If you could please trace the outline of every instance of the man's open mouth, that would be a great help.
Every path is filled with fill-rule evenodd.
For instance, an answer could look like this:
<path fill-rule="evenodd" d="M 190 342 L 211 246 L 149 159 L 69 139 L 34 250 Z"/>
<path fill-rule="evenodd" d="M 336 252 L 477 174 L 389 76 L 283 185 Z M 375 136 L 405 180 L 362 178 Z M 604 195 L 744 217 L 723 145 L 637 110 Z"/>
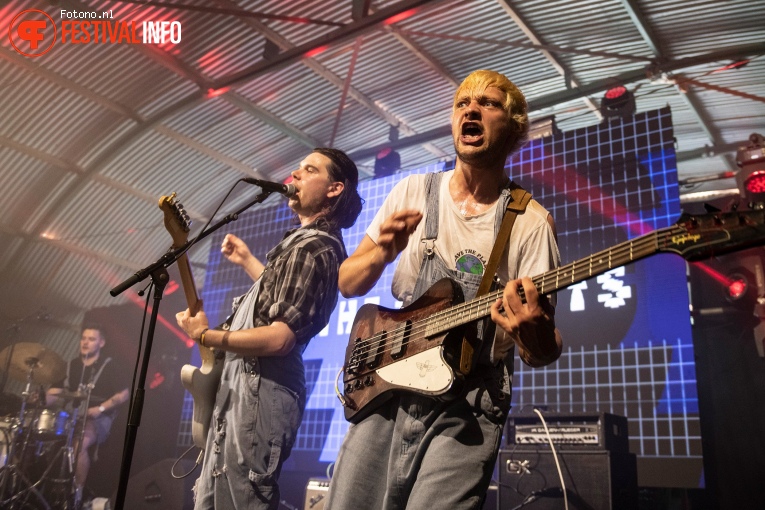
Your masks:
<path fill-rule="evenodd" d="M 473 143 L 480 142 L 483 137 L 483 130 L 480 124 L 473 122 L 465 122 L 461 127 L 461 134 L 460 139 L 465 143 Z"/>

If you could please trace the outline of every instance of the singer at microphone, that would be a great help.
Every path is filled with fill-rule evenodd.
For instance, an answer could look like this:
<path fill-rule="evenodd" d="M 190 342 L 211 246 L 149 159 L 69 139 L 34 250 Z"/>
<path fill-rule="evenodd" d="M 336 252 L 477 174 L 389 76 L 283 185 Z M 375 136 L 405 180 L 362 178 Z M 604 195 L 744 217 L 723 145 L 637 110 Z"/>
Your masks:
<path fill-rule="evenodd" d="M 281 194 L 288 198 L 294 196 L 296 192 L 296 187 L 292 184 L 282 184 L 258 179 L 252 178 L 243 178 L 244 182 L 258 186 L 267 192 L 276 192 Z"/>
<path fill-rule="evenodd" d="M 302 354 L 309 342 L 327 325 L 338 300 L 338 267 L 347 256 L 341 231 L 354 225 L 362 207 L 362 200 L 358 193 L 358 168 L 344 152 L 331 148 L 317 148 L 303 159 L 292 173 L 293 183 L 286 185 L 246 177 L 244 181 L 261 187 L 266 192 L 277 192 L 291 197 L 286 206 L 294 213 L 289 229 L 275 247 L 257 246 L 259 253 L 268 253 L 264 265 L 234 233 L 226 235 L 221 244 L 221 255 L 242 269 L 253 281 L 249 291 L 237 301 L 237 306 L 227 328 L 210 324 L 203 306 L 192 315 L 188 309 L 175 315 L 178 325 L 203 348 L 227 351 L 220 370 L 222 374 L 214 379 L 216 389 L 214 414 L 210 405 L 193 409 L 199 432 L 191 434 L 195 445 L 205 448 L 204 460 L 195 486 L 196 508 L 202 510 L 217 508 L 275 508 L 280 505 L 278 475 L 291 450 L 306 404 L 305 368 Z M 250 384 L 251 373 L 256 373 L 259 380 L 244 399 L 241 391 L 242 384 Z M 273 438 L 283 439 L 283 447 L 273 449 Z M 228 466 L 224 481 L 220 477 L 220 465 Z M 266 477 L 252 473 L 274 473 Z M 253 400 L 264 404 L 253 407 Z"/>

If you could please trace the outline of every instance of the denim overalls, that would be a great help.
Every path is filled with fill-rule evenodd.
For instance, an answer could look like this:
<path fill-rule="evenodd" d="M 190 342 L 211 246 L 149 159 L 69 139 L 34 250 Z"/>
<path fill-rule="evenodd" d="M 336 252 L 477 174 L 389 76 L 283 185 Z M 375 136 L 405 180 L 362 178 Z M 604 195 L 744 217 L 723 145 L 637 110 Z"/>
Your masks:
<path fill-rule="evenodd" d="M 502 362 L 494 367 L 489 362 L 492 344 L 489 340 L 478 354 L 479 363 L 468 378 L 466 394 L 454 400 L 445 402 L 411 393 L 401 393 L 382 405 L 372 414 L 357 424 L 351 425 L 340 451 L 337 470 L 331 482 L 327 510 L 353 510 L 362 508 L 390 510 L 407 508 L 411 510 L 434 509 L 466 510 L 480 508 L 492 476 L 504 424 L 510 405 L 510 373 Z M 452 278 L 461 286 L 466 299 L 473 298 L 483 276 L 451 270 L 431 251 L 438 232 L 439 191 L 442 173 L 434 173 L 427 177 L 427 210 L 424 239 L 426 250 L 413 295 L 413 301 L 434 283 L 444 277 Z M 510 189 L 502 191 L 497 207 L 494 238 L 498 232 L 506 206 L 511 199 Z M 486 334 L 493 336 L 494 326 L 487 318 Z M 512 355 L 508 355 L 511 371 Z"/>

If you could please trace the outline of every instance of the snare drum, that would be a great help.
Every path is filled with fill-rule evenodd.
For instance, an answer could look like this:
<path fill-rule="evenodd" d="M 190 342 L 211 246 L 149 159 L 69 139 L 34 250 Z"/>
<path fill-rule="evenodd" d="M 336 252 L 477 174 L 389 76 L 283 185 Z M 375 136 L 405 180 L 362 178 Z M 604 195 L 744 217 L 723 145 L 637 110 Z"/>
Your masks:
<path fill-rule="evenodd" d="M 68 431 L 69 421 L 69 415 L 66 411 L 60 410 L 44 409 L 40 414 L 36 422 L 34 429 L 35 433 L 42 439 L 52 439 L 66 435 Z"/>

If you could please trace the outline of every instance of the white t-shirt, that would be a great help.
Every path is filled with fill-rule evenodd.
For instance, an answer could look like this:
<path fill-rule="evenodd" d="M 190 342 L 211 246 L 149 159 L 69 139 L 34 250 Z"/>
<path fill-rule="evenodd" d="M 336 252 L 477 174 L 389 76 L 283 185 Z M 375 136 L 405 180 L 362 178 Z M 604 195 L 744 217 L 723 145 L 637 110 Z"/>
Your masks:
<path fill-rule="evenodd" d="M 441 180 L 438 236 L 434 248 L 436 254 L 450 269 L 482 275 L 490 256 L 494 241 L 494 230 L 497 202 L 487 210 L 475 216 L 463 216 L 452 199 L 449 190 L 449 183 L 454 171 L 444 172 Z M 535 200 L 531 200 L 523 214 L 518 215 L 511 234 L 510 245 L 499 265 L 498 274 L 503 283 L 516 278 L 526 276 L 533 277 L 548 271 L 559 265 L 560 257 L 552 229 L 547 221 L 548 212 Z M 426 198 L 426 174 L 409 175 L 395 185 L 365 233 L 374 241 L 378 241 L 380 226 L 390 215 L 399 210 L 406 209 L 420 210 L 424 216 L 401 255 L 393 277 L 392 292 L 395 298 L 406 303 L 410 301 L 424 254 L 425 244 L 422 240 L 427 219 Z"/>

